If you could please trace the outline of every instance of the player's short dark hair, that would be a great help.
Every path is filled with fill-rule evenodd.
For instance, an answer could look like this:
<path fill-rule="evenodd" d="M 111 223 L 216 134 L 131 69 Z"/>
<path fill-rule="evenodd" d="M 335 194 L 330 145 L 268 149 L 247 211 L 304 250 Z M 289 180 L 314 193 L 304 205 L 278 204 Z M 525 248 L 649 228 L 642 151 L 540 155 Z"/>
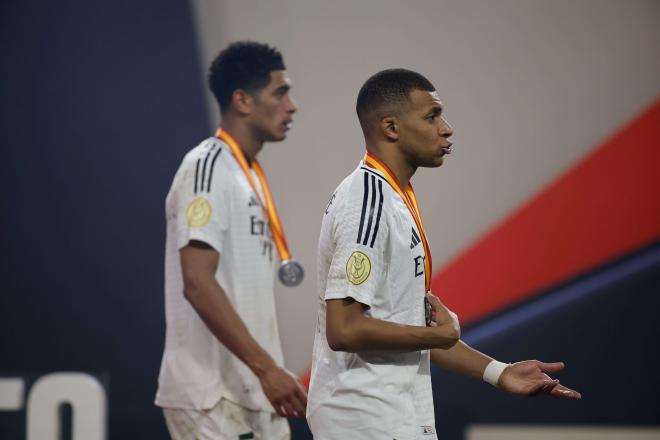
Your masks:
<path fill-rule="evenodd" d="M 261 43 L 249 41 L 239 41 L 231 44 L 214 59 L 210 67 L 208 77 L 208 84 L 222 112 L 226 111 L 229 107 L 234 90 L 240 89 L 250 92 L 257 91 L 268 85 L 270 81 L 270 72 L 277 70 L 285 70 L 282 54 L 275 48 Z"/>
<path fill-rule="evenodd" d="M 380 71 L 369 78 L 360 89 L 357 99 L 356 109 L 360 123 L 365 134 L 372 123 L 379 121 L 386 116 L 396 114 L 401 110 L 402 105 L 410 102 L 410 93 L 415 89 L 432 92 L 436 90 L 433 84 L 421 74 L 413 71 L 401 68 Z"/>

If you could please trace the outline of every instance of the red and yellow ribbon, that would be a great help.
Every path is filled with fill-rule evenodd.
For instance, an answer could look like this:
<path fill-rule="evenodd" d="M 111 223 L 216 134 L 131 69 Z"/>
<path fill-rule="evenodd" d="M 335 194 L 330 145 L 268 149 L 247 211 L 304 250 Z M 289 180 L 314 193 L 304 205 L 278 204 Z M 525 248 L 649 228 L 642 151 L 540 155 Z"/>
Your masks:
<path fill-rule="evenodd" d="M 399 195 L 405 203 L 415 222 L 421 237 L 426 257 L 425 260 L 425 281 L 426 291 L 430 292 L 432 269 L 432 259 L 429 245 L 427 240 L 420 213 L 416 197 L 413 189 L 412 184 L 408 183 L 407 187 L 403 190 L 399 182 L 394 174 L 387 165 L 371 153 L 367 152 L 363 160 L 366 165 L 379 171 L 383 174 L 390 185 Z"/>
<path fill-rule="evenodd" d="M 261 207 L 269 220 L 269 224 L 275 245 L 282 262 L 291 259 L 291 257 L 279 216 L 274 202 L 263 170 L 256 159 L 252 162 L 254 166 L 250 167 L 243 151 L 233 137 L 229 133 L 219 128 L 216 132 L 216 136 L 227 144 L 236 160 L 243 171 Z M 260 182 L 265 197 L 265 201 L 262 200 L 250 168 L 253 168 Z"/>

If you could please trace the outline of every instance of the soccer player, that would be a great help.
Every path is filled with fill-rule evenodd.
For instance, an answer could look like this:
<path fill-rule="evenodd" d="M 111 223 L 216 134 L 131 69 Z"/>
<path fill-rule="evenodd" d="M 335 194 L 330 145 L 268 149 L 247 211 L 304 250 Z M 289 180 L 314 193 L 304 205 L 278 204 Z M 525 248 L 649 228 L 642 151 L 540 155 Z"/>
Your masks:
<path fill-rule="evenodd" d="M 275 308 L 273 278 L 279 255 L 280 279 L 287 285 L 296 285 L 302 277 L 301 267 L 290 258 L 282 229 L 257 155 L 265 143 L 284 140 L 297 108 L 289 93 L 290 83 L 281 54 L 267 45 L 251 42 L 237 42 L 225 48 L 212 63 L 208 79 L 221 111 L 221 122 L 216 135 L 205 140 L 186 154 L 175 176 L 166 201 L 167 232 L 165 271 L 166 339 L 155 403 L 162 408 L 172 439 L 185 440 L 262 438 L 277 440 L 291 438 L 286 417 L 304 417 L 306 394 L 293 375 L 284 369 Z"/>
<path fill-rule="evenodd" d="M 367 80 L 358 94 L 357 112 L 365 137 L 367 152 L 362 162 L 336 189 L 325 211 L 319 242 L 319 319 L 315 340 L 307 416 L 315 440 L 436 439 L 430 373 L 430 363 L 473 378 L 480 378 L 510 393 L 528 395 L 543 393 L 566 398 L 581 398 L 578 393 L 561 385 L 546 374 L 562 370 L 563 364 L 531 361 L 503 364 L 473 349 L 460 340 L 460 327 L 457 317 L 430 293 L 431 255 L 414 192 L 410 180 L 418 167 L 439 167 L 450 153 L 452 129 L 442 115 L 443 107 L 433 85 L 420 74 L 403 69 L 381 71 Z"/>

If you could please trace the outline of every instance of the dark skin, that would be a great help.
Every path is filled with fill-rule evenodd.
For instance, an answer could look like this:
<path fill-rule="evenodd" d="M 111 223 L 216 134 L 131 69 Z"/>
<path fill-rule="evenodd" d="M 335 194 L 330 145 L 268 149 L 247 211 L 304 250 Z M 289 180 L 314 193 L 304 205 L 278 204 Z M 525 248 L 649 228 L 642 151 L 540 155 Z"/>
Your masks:
<path fill-rule="evenodd" d="M 290 94 L 291 82 L 285 70 L 277 70 L 270 73 L 271 81 L 263 89 L 256 91 L 247 91 L 240 89 L 233 91 L 231 104 L 228 109 L 223 112 L 220 127 L 232 135 L 241 147 L 249 162 L 254 160 L 263 147 L 264 142 L 276 142 L 284 140 L 293 120 L 293 114 L 298 110 Z"/>
<path fill-rule="evenodd" d="M 259 380 L 264 393 L 279 415 L 285 417 L 305 417 L 307 395 L 298 381 L 291 373 L 275 363 L 271 356 L 256 342 L 229 300 L 225 291 L 216 280 L 215 276 L 221 257 L 217 251 L 205 243 L 193 241 L 179 251 L 184 281 L 184 295 L 217 339 L 250 368 Z M 289 94 L 290 82 L 285 71 L 272 71 L 270 83 L 261 90 L 249 92 L 239 89 L 233 91 L 231 105 L 223 114 L 221 127 L 237 140 L 249 162 L 253 161 L 266 141 L 280 141 L 284 139 L 297 109 Z"/>
<path fill-rule="evenodd" d="M 180 251 L 184 283 L 184 295 L 217 339 L 250 368 L 258 378 L 265 394 L 279 415 L 285 417 L 302 417 L 305 413 L 307 396 L 300 384 L 293 375 L 283 368 L 277 365 L 270 355 L 256 342 L 229 300 L 223 288 L 218 284 L 215 275 L 220 259 L 219 253 L 205 243 L 192 241 Z"/>
<path fill-rule="evenodd" d="M 364 306 L 350 298 L 326 301 L 327 309 L 326 334 L 332 349 L 353 352 L 373 350 L 389 350 L 393 351 L 430 349 L 432 363 L 450 371 L 481 380 L 486 367 L 493 359 L 469 346 L 460 339 L 460 327 L 457 316 L 452 312 L 434 295 L 427 295 L 433 310 L 433 320 L 429 327 L 406 326 L 370 318 L 364 315 Z M 403 188 L 407 186 L 418 167 L 438 167 L 442 165 L 446 155 L 450 154 L 452 144 L 449 139 L 454 131 L 442 115 L 443 106 L 435 91 L 412 90 L 408 100 L 380 117 L 373 116 L 364 131 L 368 151 L 376 156 L 390 168 Z M 542 394 L 571 399 L 581 399 L 581 394 L 562 385 L 557 380 L 552 378 L 546 373 L 556 373 L 564 368 L 563 362 L 545 363 L 533 359 L 512 364 L 505 368 L 498 380 L 498 387 L 512 394 L 530 396 Z"/>
<path fill-rule="evenodd" d="M 388 165 L 395 175 L 402 188 L 405 188 L 418 167 L 438 167 L 443 164 L 445 156 L 451 153 L 452 142 L 448 139 L 453 135 L 453 129 L 442 116 L 443 106 L 436 93 L 417 90 L 410 92 L 409 101 L 403 104 L 388 115 L 373 123 L 365 134 L 367 149 Z"/>
<path fill-rule="evenodd" d="M 448 319 L 442 323 L 432 327 L 405 325 L 367 317 L 364 313 L 364 306 L 360 303 L 350 299 L 335 299 L 326 301 L 326 333 L 329 345 L 333 350 L 354 352 L 375 351 L 416 351 L 430 348 L 447 349 L 457 343 L 460 337 L 460 328 L 457 321 L 453 322 Z M 439 315 L 444 312 L 439 310 Z"/>

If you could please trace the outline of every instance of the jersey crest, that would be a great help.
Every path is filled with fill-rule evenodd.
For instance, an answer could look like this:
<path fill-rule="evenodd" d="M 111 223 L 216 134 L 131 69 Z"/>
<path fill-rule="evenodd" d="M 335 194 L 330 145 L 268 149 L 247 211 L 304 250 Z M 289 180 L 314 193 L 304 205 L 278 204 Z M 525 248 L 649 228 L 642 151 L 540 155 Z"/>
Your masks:
<path fill-rule="evenodd" d="M 365 282 L 368 278 L 371 272 L 371 262 L 368 256 L 364 252 L 356 251 L 351 254 L 346 265 L 346 274 L 349 281 L 355 285 L 359 285 Z"/>
<path fill-rule="evenodd" d="M 196 197 L 188 206 L 186 212 L 186 216 L 189 227 L 202 227 L 206 225 L 210 219 L 212 211 L 210 203 L 204 197 Z"/>

